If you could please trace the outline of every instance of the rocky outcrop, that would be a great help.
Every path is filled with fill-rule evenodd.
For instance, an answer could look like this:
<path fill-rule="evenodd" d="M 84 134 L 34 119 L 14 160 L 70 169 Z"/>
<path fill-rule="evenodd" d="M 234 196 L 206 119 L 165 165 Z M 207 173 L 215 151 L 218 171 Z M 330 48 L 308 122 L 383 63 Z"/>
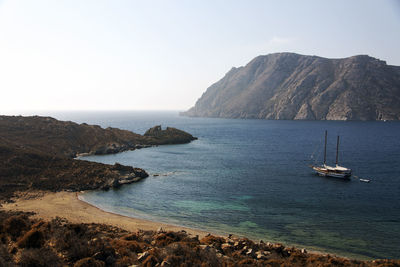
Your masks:
<path fill-rule="evenodd" d="M 296 120 L 400 120 L 400 67 L 387 65 L 386 62 L 364 55 L 357 56 L 341 59 L 330 59 L 314 56 L 307 56 L 290 53 L 277 53 L 264 56 L 259 56 L 243 67 L 231 69 L 221 80 L 210 86 L 191 109 L 180 114 L 188 116 L 236 118 L 279 119 Z"/>
<path fill-rule="evenodd" d="M 114 165 L 104 164 L 82 160 L 76 160 L 65 157 L 56 157 L 42 153 L 19 148 L 5 147 L 0 144 L 0 201 L 9 199 L 17 191 L 37 190 L 50 191 L 60 191 L 64 190 L 73 191 L 91 190 L 100 189 L 107 190 L 111 188 L 117 188 L 124 184 L 133 183 L 149 176 L 143 169 L 126 166 L 117 163 Z"/>
<path fill-rule="evenodd" d="M 144 170 L 139 168 L 134 168 L 130 166 L 120 165 L 122 164 L 116 163 L 115 164 L 113 168 L 113 169 L 118 171 L 120 175 L 120 176 L 111 180 L 110 180 L 101 187 L 102 190 L 107 190 L 111 188 L 115 188 L 116 189 L 122 186 L 122 185 L 129 184 L 140 181 L 141 179 L 149 177 L 148 173 Z"/>
<path fill-rule="evenodd" d="M 179 144 L 188 143 L 192 141 L 198 139 L 190 134 L 178 129 L 170 127 L 168 127 L 164 130 L 163 131 L 160 125 L 158 125 L 146 131 L 144 135 L 145 137 L 149 137 L 154 142 L 158 144 Z"/>

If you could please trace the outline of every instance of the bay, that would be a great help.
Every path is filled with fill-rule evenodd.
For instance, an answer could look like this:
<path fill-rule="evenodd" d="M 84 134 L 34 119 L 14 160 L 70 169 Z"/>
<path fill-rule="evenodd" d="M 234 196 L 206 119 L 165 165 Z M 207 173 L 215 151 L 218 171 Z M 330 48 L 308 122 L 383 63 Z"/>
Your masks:
<path fill-rule="evenodd" d="M 125 186 L 118 190 L 86 192 L 83 197 L 86 201 L 103 209 L 125 215 L 202 229 L 223 234 L 232 233 L 266 241 L 279 242 L 360 259 L 383 258 L 400 258 L 400 122 L 286 121 L 218 119 L 214 118 L 190 118 L 178 116 L 178 112 L 156 112 L 123 111 L 119 112 L 60 112 L 51 114 L 58 119 L 97 124 L 103 127 L 116 127 L 142 133 L 156 125 L 170 126 L 184 130 L 200 138 L 190 144 L 161 146 L 103 156 L 90 156 L 81 159 L 111 164 L 118 163 L 144 168 L 151 176 L 137 183 Z M 328 162 L 333 164 L 335 158 L 336 134 L 341 136 L 340 162 L 343 166 L 351 168 L 356 176 L 371 179 L 371 183 L 363 183 L 354 178 L 349 181 L 316 176 L 308 165 L 322 162 L 323 138 L 324 130 L 328 130 Z"/>

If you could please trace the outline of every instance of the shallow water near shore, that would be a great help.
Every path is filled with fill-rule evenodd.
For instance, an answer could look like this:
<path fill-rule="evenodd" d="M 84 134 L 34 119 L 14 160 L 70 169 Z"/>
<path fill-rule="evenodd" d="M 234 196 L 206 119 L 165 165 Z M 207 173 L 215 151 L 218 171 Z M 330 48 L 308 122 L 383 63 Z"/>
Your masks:
<path fill-rule="evenodd" d="M 400 122 L 277 121 L 257 120 L 242 120 L 180 117 L 177 112 L 72 112 L 50 114 L 58 119 L 122 128 L 140 133 L 158 124 L 174 127 L 187 131 L 200 139 L 189 144 L 161 146 L 102 156 L 90 156 L 81 159 L 111 164 L 118 163 L 144 168 L 151 176 L 137 183 L 125 186 L 118 190 L 87 192 L 83 196 L 86 201 L 103 209 L 125 215 L 224 233 L 233 233 L 267 241 L 282 242 L 360 259 L 379 258 L 400 258 Z M 323 134 L 328 129 L 328 162 L 333 164 L 335 157 L 336 135 L 341 135 L 340 164 L 353 169 L 355 176 L 371 179 L 371 183 L 363 183 L 354 178 L 349 181 L 315 176 L 308 165 L 322 162 Z"/>

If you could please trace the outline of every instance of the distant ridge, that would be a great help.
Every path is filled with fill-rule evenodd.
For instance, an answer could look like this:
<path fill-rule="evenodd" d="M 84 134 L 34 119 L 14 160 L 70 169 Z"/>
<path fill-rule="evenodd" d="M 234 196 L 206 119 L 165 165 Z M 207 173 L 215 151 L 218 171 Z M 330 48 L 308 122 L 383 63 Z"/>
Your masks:
<path fill-rule="evenodd" d="M 222 79 L 210 86 L 193 107 L 180 115 L 199 117 L 246 118 L 296 120 L 400 120 L 400 67 L 387 65 L 386 62 L 366 55 L 361 55 L 340 59 L 331 59 L 314 56 L 309 56 L 292 53 L 275 53 L 256 57 L 245 66 L 231 69 Z"/>

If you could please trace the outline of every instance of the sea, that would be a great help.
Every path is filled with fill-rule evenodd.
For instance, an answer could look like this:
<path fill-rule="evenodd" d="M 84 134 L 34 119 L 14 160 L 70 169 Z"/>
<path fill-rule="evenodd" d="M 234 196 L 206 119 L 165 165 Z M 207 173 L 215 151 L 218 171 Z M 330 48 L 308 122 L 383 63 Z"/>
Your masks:
<path fill-rule="evenodd" d="M 142 134 L 148 129 L 156 125 L 180 128 L 199 138 L 188 144 L 158 146 L 110 155 L 88 156 L 80 159 L 110 164 L 118 163 L 143 168 L 149 173 L 150 177 L 116 190 L 85 192 L 82 197 L 85 201 L 104 210 L 128 216 L 195 228 L 219 234 L 234 234 L 248 237 L 256 241 L 272 242 L 359 259 L 390 258 L 400 258 L 400 122 L 316 121 L 303 121 L 203 118 L 180 117 L 177 111 L 99 111 L 95 112 L 54 112 L 50 115 L 58 119 L 99 125 L 103 127 L 116 127 Z M 328 131 L 327 162 L 333 165 L 335 160 L 337 134 L 341 137 L 339 157 L 340 164 L 353 170 L 353 177 L 349 180 L 316 176 L 309 165 L 323 163 L 324 130 Z M 370 183 L 361 182 L 358 178 L 369 179 Z"/>

